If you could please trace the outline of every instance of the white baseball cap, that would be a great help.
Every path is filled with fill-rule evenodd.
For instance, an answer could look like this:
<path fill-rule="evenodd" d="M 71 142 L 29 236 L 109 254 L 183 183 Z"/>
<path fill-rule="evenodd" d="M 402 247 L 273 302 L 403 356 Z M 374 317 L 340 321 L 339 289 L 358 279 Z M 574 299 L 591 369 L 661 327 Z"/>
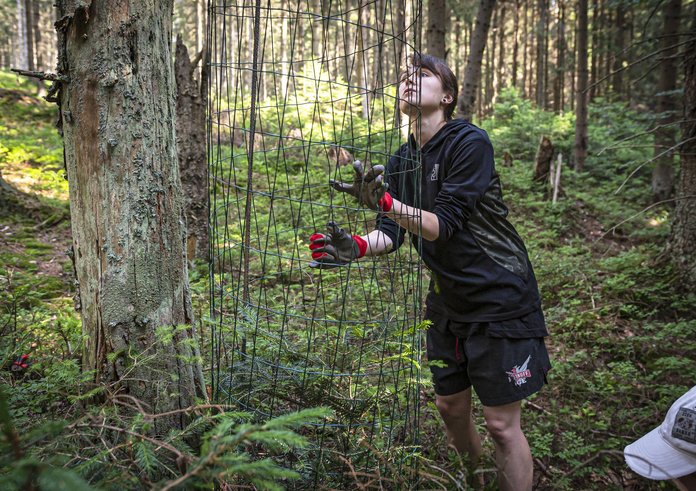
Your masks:
<path fill-rule="evenodd" d="M 657 480 L 675 479 L 696 472 L 696 386 L 694 386 L 671 406 L 662 424 L 633 443 L 625 447 L 624 452 L 625 459 L 630 468 L 638 474 L 647 478 Z"/>

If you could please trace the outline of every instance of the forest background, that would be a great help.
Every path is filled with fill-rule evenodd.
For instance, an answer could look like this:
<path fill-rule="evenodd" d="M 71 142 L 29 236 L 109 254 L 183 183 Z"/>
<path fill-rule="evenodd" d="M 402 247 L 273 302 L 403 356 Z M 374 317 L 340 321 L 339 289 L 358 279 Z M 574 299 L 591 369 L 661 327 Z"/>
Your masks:
<path fill-rule="evenodd" d="M 431 1 L 392 12 L 407 25 L 421 7 L 423 18 L 419 41 L 424 51 L 446 58 L 463 84 L 460 109 L 490 133 L 512 220 L 526 242 L 537 274 L 551 336 L 548 340 L 554 366 L 547 388 L 525 404 L 524 425 L 535 459 L 536 489 L 664 489 L 670 484 L 644 481 L 626 468 L 621 451 L 626 444 L 658 425 L 670 404 L 696 381 L 696 252 L 694 94 L 696 3 L 678 0 L 481 1 Z M 322 409 L 264 422 L 207 399 L 213 371 L 203 370 L 204 388 L 176 411 L 188 418 L 156 414 L 119 395 L 125 382 L 116 368 L 107 378 L 88 368 L 87 349 L 74 263 L 69 254 L 74 240 L 62 139 L 55 127 L 58 111 L 46 81 L 16 76 L 9 68 L 55 74 L 58 54 L 55 22 L 61 19 L 49 0 L 0 1 L 0 259 L 1 467 L 8 488 L 55 489 L 57 483 L 72 489 L 115 488 L 139 489 L 249 484 L 262 488 L 306 486 L 300 448 L 313 446 L 307 423 L 332 416 Z M 424 385 L 418 488 L 465 489 L 470 470 L 446 447 L 429 386 Z M 212 364 L 210 275 L 204 226 L 188 252 L 193 317 L 198 320 L 200 356 L 187 352 L 203 368 Z M 385 472 L 398 458 L 388 452 L 377 455 L 375 467 L 356 472 L 358 461 L 339 461 L 320 478 L 324 488 L 408 487 L 413 475 Z M 174 1 L 172 24 L 172 63 L 177 34 L 195 66 L 203 66 L 207 11 L 203 1 Z M 275 25 L 282 59 L 307 59 L 320 49 L 308 31 L 290 43 L 291 15 Z M 367 58 L 354 71 L 366 94 L 399 75 L 396 64 L 377 72 L 378 60 Z M 378 27 L 378 13 L 391 3 L 344 1 L 358 25 Z M 188 203 L 189 223 L 208 223 L 207 210 L 190 206 L 201 189 L 201 173 L 193 172 L 192 182 L 182 184 Z M 323 2 L 280 0 L 276 8 L 321 13 Z M 259 88 L 261 100 L 289 82 L 264 79 Z M 367 47 L 377 42 L 376 29 L 368 29 L 359 37 Z M 555 200 L 552 186 L 559 156 L 563 166 Z M 239 37 L 239 51 L 251 53 L 253 38 Z M 178 84 L 200 84 L 200 69 L 188 68 L 190 80 Z M 356 112 L 356 127 L 367 123 L 366 103 Z M 170 338 L 152 327 L 153 343 L 172 343 Z M 207 165 L 199 150 L 183 162 Z M 487 441 L 486 473 L 493 467 L 491 441 Z M 335 77 L 351 77 L 348 68 L 335 67 Z M 115 367 L 121 355 L 115 351 L 104 358 Z M 329 48 L 339 54 L 349 46 L 336 43 Z M 156 367 L 147 375 L 167 373 Z M 153 362 L 145 357 L 132 366 Z M 241 82 L 250 91 L 251 78 Z M 313 399 L 307 405 L 326 404 Z"/>

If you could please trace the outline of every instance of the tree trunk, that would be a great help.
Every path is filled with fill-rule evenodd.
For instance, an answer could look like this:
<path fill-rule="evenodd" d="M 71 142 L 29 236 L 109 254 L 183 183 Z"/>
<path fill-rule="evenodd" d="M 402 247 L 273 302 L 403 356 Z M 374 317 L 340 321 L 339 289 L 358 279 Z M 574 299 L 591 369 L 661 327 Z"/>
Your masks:
<path fill-rule="evenodd" d="M 668 247 L 682 282 L 689 293 L 696 293 L 696 37 L 692 36 L 691 41 L 684 51 L 685 78 L 684 83 L 684 116 L 682 126 L 682 144 L 680 150 L 681 163 L 674 222 L 672 228 L 672 236 Z M 696 27 L 696 9 L 693 9 L 692 25 Z"/>
<path fill-rule="evenodd" d="M 554 80 L 554 113 L 559 114 L 563 109 L 563 92 L 565 68 L 565 52 L 566 48 L 565 43 L 565 11 L 563 2 L 559 1 L 558 5 L 559 11 L 559 17 L 557 27 L 557 54 L 556 65 Z"/>
<path fill-rule="evenodd" d="M 17 50 L 15 54 L 15 60 L 14 62 L 16 67 L 22 69 L 28 69 L 27 50 L 28 50 L 27 43 L 26 21 L 25 6 L 24 0 L 17 0 Z"/>
<path fill-rule="evenodd" d="M 57 24 L 60 42 L 59 72 L 71 80 L 61 88 L 60 105 L 69 187 L 75 269 L 79 285 L 85 346 L 83 352 L 83 370 L 94 370 L 97 383 L 117 382 L 129 395 L 143 402 L 151 413 L 169 411 L 192 405 L 196 395 L 205 395 L 195 344 L 196 340 L 187 274 L 183 206 L 175 136 L 175 91 L 171 52 L 172 0 L 144 0 L 127 4 L 105 0 L 58 3 L 62 20 Z M 160 434 L 185 423 L 183 414 L 156 419 L 154 431 Z"/>
<path fill-rule="evenodd" d="M 612 41 L 611 38 L 611 27 L 613 24 L 613 13 L 610 6 L 607 1 L 606 8 L 606 16 L 603 20 L 605 21 L 604 27 L 602 31 L 603 60 L 604 60 L 602 77 L 606 80 L 604 87 L 604 97 L 610 97 L 610 75 L 612 71 L 612 63 L 613 59 L 610 54 L 609 47 Z"/>
<path fill-rule="evenodd" d="M 30 7 L 27 11 L 30 16 L 28 19 L 28 31 L 31 32 L 31 55 L 30 59 L 33 60 L 33 69 L 42 71 L 49 68 L 44 66 L 41 48 L 41 31 L 40 27 L 41 11 L 41 2 L 38 0 L 26 0 Z M 37 95 L 42 98 L 46 93 L 46 88 L 43 81 L 38 79 L 34 79 L 37 89 Z"/>
<path fill-rule="evenodd" d="M 517 76 L 518 74 L 518 62 L 519 40 L 519 0 L 514 0 L 514 8 L 513 41 L 513 49 L 512 72 L 511 76 L 512 80 L 511 86 L 516 87 L 518 86 Z"/>
<path fill-rule="evenodd" d="M 459 100 L 459 116 L 465 119 L 471 120 L 475 106 L 477 90 L 480 84 L 481 66 L 493 9 L 495 5 L 495 0 L 480 0 L 474 29 L 471 38 L 469 53 Z"/>
<path fill-rule="evenodd" d="M 576 106 L 576 125 L 574 151 L 575 168 L 579 171 L 584 169 L 588 148 L 588 96 L 587 92 L 588 74 L 588 31 L 587 0 L 578 0 L 577 9 L 578 7 L 577 18 L 578 25 L 577 32 L 577 83 Z"/>
<path fill-rule="evenodd" d="M 484 51 L 485 59 L 485 93 L 484 112 L 488 114 L 494 97 L 494 87 L 497 86 L 497 79 L 494 64 L 497 47 L 497 33 L 499 12 L 498 8 L 494 8 L 492 23 L 493 30 L 491 34 L 492 42 L 487 45 Z"/>
<path fill-rule="evenodd" d="M 196 47 L 196 52 L 198 53 L 202 52 L 205 46 L 206 42 L 206 33 L 207 19 L 206 4 L 205 0 L 196 0 L 197 22 L 197 31 L 199 32 L 198 41 Z"/>
<path fill-rule="evenodd" d="M 505 86 L 505 43 L 504 45 L 505 37 L 505 26 L 506 4 L 502 2 L 499 14 L 498 25 L 498 46 L 497 81 L 495 88 L 496 96 L 500 89 L 500 88 Z"/>
<path fill-rule="evenodd" d="M 592 5 L 592 46 L 590 79 L 589 100 L 592 101 L 597 94 L 597 84 L 596 86 L 598 72 L 599 54 L 599 33 L 597 17 L 598 17 L 599 5 L 599 0 L 593 0 Z"/>
<path fill-rule="evenodd" d="M 42 58 L 41 47 L 41 27 L 40 23 L 41 15 L 41 2 L 38 0 L 29 0 L 32 4 L 31 10 L 32 16 L 30 21 L 31 25 L 34 63 L 35 70 L 43 70 L 44 67 Z"/>
<path fill-rule="evenodd" d="M 673 47 L 675 38 L 670 35 L 680 30 L 681 0 L 669 0 L 664 7 L 663 35 L 661 46 L 664 50 L 659 71 L 660 75 L 657 99 L 657 112 L 656 123 L 658 127 L 655 133 L 655 141 L 654 156 L 656 160 L 656 164 L 652 174 L 652 195 L 655 202 L 667 199 L 672 195 L 674 184 L 674 151 L 669 149 L 675 145 L 676 137 L 676 130 L 674 126 L 669 124 L 674 122 L 677 109 L 677 102 L 674 92 L 677 87 L 677 70 L 675 59 L 677 48 Z"/>
<path fill-rule="evenodd" d="M 462 36 L 464 28 L 462 22 L 461 17 L 456 17 L 453 31 L 454 35 L 454 41 L 455 51 L 453 55 L 452 60 L 454 64 L 453 69 L 454 73 L 459 81 L 460 71 L 461 49 L 463 44 L 462 41 Z"/>
<path fill-rule="evenodd" d="M 624 88 L 623 77 L 624 71 L 620 70 L 623 66 L 625 55 L 624 51 L 625 45 L 625 8 L 622 0 L 619 0 L 616 8 L 615 29 L 615 38 L 613 50 L 615 54 L 613 66 L 614 75 L 613 76 L 612 86 L 614 95 L 621 99 L 623 98 Z M 670 31 L 673 33 L 678 31 Z"/>
<path fill-rule="evenodd" d="M 358 39 L 357 53 L 354 55 L 358 58 L 356 64 L 358 75 L 359 84 L 361 92 L 362 110 L 362 117 L 367 120 L 370 115 L 370 100 L 369 95 L 370 93 L 368 67 L 368 61 L 365 49 L 366 49 L 367 26 L 369 25 L 369 6 L 365 4 L 365 0 L 358 0 L 358 31 L 357 35 Z"/>
<path fill-rule="evenodd" d="M 543 98 L 543 105 L 544 109 L 548 108 L 549 67 L 549 55 L 550 23 L 550 17 L 549 5 L 547 1 L 547 6 L 545 16 L 546 18 L 544 36 L 543 66 L 544 76 L 544 81 L 543 85 L 544 89 Z"/>
<path fill-rule="evenodd" d="M 35 70 L 34 53 L 34 37 L 32 0 L 24 0 L 24 11 L 25 17 L 24 19 L 26 36 L 27 54 L 27 70 Z"/>
<path fill-rule="evenodd" d="M 633 106 L 633 90 L 631 90 L 632 84 L 631 72 L 631 68 L 629 66 L 625 71 L 625 77 L 624 86 L 626 89 L 625 94 L 625 98 L 629 106 Z M 628 47 L 632 46 L 634 41 L 634 18 L 635 14 L 632 9 L 628 9 L 627 16 Z"/>
<path fill-rule="evenodd" d="M 203 68 L 200 84 L 196 78 L 197 66 L 193 64 L 189 58 L 188 51 L 180 36 L 177 36 L 175 70 L 177 93 L 176 116 L 176 130 L 178 151 L 179 169 L 186 203 L 185 210 L 187 229 L 187 257 L 190 261 L 195 258 L 209 259 L 208 216 L 208 194 L 206 144 L 207 73 L 204 56 L 198 56 Z"/>
<path fill-rule="evenodd" d="M 547 16 L 548 13 L 547 0 L 538 0 L 539 19 L 536 28 L 536 82 L 535 99 L 536 103 L 539 108 L 545 108 L 545 93 L 546 89 L 545 84 L 545 34 L 546 28 L 548 21 Z"/>
<path fill-rule="evenodd" d="M 446 7 L 445 0 L 428 0 L 428 25 L 426 33 L 427 45 L 427 53 L 445 60 L 446 38 L 446 18 L 448 14 Z"/>
<path fill-rule="evenodd" d="M 405 9 L 403 2 L 397 2 L 396 9 L 392 11 L 395 18 L 394 48 L 396 69 L 400 72 L 405 65 L 404 54 L 403 50 L 406 42 L 405 35 L 406 24 Z M 401 127 L 402 117 L 401 111 L 399 109 L 398 100 L 396 100 L 394 104 L 394 118 L 396 127 Z"/>
<path fill-rule="evenodd" d="M 576 66 L 576 62 L 575 55 L 576 57 L 577 35 L 577 23 L 573 22 L 572 36 L 571 43 L 568 49 L 568 53 L 572 55 L 572 61 L 570 62 L 571 70 L 569 79 L 568 84 L 568 91 L 569 96 L 568 107 L 573 108 L 575 107 L 575 96 Z"/>
<path fill-rule="evenodd" d="M 289 19 L 285 18 L 280 20 L 280 42 L 281 64 L 280 87 L 280 100 L 287 100 L 289 77 L 290 72 L 291 72 L 289 64 L 289 30 L 288 25 Z M 281 0 L 280 5 L 281 9 L 287 8 L 287 0 Z"/>
<path fill-rule="evenodd" d="M 523 70 L 522 81 L 521 85 L 523 97 L 526 97 L 528 93 L 527 88 L 527 83 L 528 71 L 527 67 L 528 47 L 528 39 L 529 35 L 528 30 L 528 2 L 524 0 L 523 27 L 523 37 L 524 41 L 523 50 L 523 59 L 522 66 Z"/>

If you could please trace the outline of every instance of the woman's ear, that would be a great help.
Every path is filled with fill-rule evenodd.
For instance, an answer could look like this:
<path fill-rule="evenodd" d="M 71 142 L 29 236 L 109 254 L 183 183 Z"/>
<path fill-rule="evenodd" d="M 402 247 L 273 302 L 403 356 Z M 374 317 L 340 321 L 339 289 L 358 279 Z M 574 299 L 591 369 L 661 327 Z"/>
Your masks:
<path fill-rule="evenodd" d="M 449 94 L 447 94 L 443 97 L 442 102 L 445 104 L 450 104 L 453 100 L 453 96 Z"/>

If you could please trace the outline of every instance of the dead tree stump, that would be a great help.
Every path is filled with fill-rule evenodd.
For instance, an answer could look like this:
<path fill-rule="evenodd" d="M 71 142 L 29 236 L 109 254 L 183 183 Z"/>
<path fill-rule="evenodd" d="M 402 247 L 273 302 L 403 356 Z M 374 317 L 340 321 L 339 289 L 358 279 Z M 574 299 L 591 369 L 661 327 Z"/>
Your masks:
<path fill-rule="evenodd" d="M 554 146 L 548 137 L 542 135 L 535 159 L 534 172 L 533 180 L 536 182 L 544 182 L 548 179 L 551 162 L 554 152 Z"/>

